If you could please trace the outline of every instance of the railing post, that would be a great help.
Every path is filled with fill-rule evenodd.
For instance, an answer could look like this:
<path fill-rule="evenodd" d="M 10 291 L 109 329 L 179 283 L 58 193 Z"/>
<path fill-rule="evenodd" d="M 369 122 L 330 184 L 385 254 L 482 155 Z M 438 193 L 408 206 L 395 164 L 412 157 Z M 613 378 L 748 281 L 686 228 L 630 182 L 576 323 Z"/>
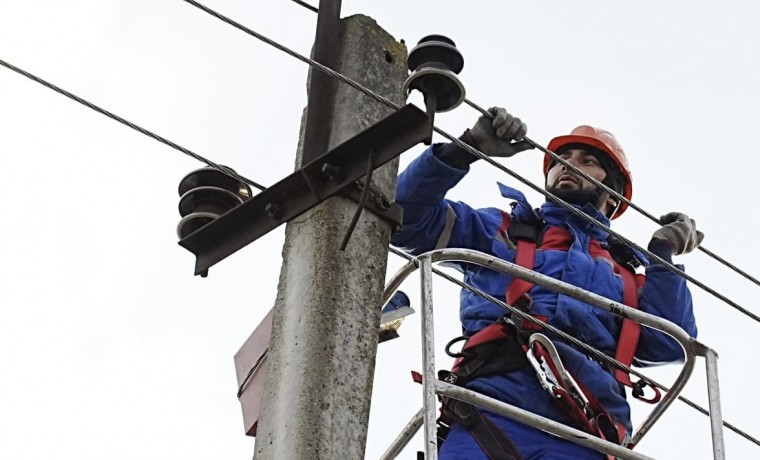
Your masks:
<path fill-rule="evenodd" d="M 725 452 L 723 432 L 723 424 L 720 400 L 717 363 L 718 354 L 710 348 L 705 348 L 705 358 L 709 406 L 713 451 L 714 460 L 725 460 Z"/>
<path fill-rule="evenodd" d="M 437 400 L 435 390 L 436 375 L 435 368 L 434 343 L 433 298 L 432 281 L 432 263 L 430 255 L 425 255 L 418 259 L 421 269 L 422 312 L 421 317 L 422 341 L 423 376 L 424 418 L 425 450 L 425 460 L 437 460 L 437 441 L 436 426 Z"/>
<path fill-rule="evenodd" d="M 380 458 L 380 460 L 391 460 L 396 458 L 412 439 L 424 422 L 423 420 L 425 408 L 423 407 L 416 413 L 403 429 L 401 433 L 397 437 Z"/>

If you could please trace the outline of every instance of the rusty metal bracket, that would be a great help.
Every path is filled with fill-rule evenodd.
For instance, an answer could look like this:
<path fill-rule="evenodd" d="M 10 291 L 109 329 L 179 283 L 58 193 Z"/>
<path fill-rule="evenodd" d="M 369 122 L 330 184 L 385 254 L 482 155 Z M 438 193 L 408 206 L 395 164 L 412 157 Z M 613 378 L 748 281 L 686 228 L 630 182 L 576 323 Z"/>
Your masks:
<path fill-rule="evenodd" d="M 374 151 L 373 156 L 373 169 L 381 166 L 431 136 L 431 126 L 427 114 L 413 105 L 408 104 L 341 144 L 313 160 L 272 186 L 179 241 L 180 245 L 196 255 L 195 275 L 201 274 L 220 261 L 259 238 L 280 225 L 300 215 L 351 185 L 365 174 L 370 150 Z"/>
<path fill-rule="evenodd" d="M 388 199 L 373 187 L 371 185 L 369 193 L 369 199 L 365 205 L 365 207 L 380 217 L 392 224 L 394 231 L 402 225 L 403 215 L 403 211 L 401 207 L 395 203 L 390 202 Z M 356 181 L 340 191 L 340 194 L 343 195 L 359 204 L 361 194 L 364 187 L 364 183 L 360 181 Z"/>

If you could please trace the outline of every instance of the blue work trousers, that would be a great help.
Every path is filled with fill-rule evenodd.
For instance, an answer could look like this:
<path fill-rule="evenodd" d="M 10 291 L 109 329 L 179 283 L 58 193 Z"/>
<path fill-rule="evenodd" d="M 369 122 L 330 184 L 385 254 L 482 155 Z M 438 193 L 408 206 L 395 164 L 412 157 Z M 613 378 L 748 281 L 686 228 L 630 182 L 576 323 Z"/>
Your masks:
<path fill-rule="evenodd" d="M 497 416 L 486 411 L 485 415 L 495 421 L 501 427 L 516 446 L 523 460 L 606 460 L 606 455 L 572 442 L 557 437 L 515 421 Z M 454 423 L 439 453 L 439 460 L 489 460 L 470 433 L 460 425 Z"/>

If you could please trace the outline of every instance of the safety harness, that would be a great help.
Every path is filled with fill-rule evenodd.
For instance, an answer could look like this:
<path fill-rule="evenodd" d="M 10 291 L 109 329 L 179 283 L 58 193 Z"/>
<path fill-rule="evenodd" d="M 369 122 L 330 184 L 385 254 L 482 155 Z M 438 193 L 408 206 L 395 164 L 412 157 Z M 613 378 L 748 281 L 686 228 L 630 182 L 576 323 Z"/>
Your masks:
<path fill-rule="evenodd" d="M 453 384 L 463 386 L 476 378 L 505 373 L 530 365 L 536 372 L 540 382 L 577 427 L 593 435 L 632 448 L 625 427 L 610 416 L 595 397 L 565 369 L 551 340 L 540 332 L 542 327 L 527 319 L 515 324 L 506 314 L 494 323 L 471 336 L 454 338 L 446 347 L 446 353 L 456 358 L 452 371 L 439 371 L 439 378 Z M 513 442 L 495 423 L 470 404 L 443 397 L 439 427 L 439 439 L 444 439 L 450 423 L 459 423 L 468 430 L 490 460 L 517 460 L 521 458 Z M 562 227 L 523 223 L 515 220 L 504 212 L 499 234 L 516 244 L 515 264 L 533 270 L 537 249 L 568 251 L 572 243 L 572 234 Z M 640 263 L 627 245 L 609 241 L 607 250 L 599 241 L 591 240 L 589 247 L 590 257 L 606 259 L 623 280 L 623 303 L 632 308 L 638 308 L 638 290 L 644 285 L 644 275 L 634 273 Z M 628 366 L 632 364 L 640 333 L 640 324 L 625 318 L 622 323 L 615 359 Z M 529 313 L 533 302 L 528 293 L 534 284 L 516 277 L 510 284 L 506 293 L 507 303 Z M 633 382 L 628 373 L 616 367 L 612 372 L 617 381 L 632 388 L 633 397 L 653 404 L 661 400 L 659 390 L 653 387 L 654 397 L 644 398 L 645 381 Z M 451 352 L 450 346 L 464 340 L 461 352 Z M 547 323 L 549 318 L 538 315 L 531 315 Z"/>

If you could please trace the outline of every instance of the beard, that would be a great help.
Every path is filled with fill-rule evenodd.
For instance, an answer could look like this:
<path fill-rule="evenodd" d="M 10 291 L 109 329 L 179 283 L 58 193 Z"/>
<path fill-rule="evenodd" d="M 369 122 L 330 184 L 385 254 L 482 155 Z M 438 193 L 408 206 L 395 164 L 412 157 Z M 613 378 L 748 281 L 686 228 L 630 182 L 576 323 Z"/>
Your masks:
<path fill-rule="evenodd" d="M 546 191 L 571 204 L 582 206 L 589 204 L 598 208 L 600 204 L 601 198 L 597 189 L 570 189 L 555 187 L 547 187 Z"/>

